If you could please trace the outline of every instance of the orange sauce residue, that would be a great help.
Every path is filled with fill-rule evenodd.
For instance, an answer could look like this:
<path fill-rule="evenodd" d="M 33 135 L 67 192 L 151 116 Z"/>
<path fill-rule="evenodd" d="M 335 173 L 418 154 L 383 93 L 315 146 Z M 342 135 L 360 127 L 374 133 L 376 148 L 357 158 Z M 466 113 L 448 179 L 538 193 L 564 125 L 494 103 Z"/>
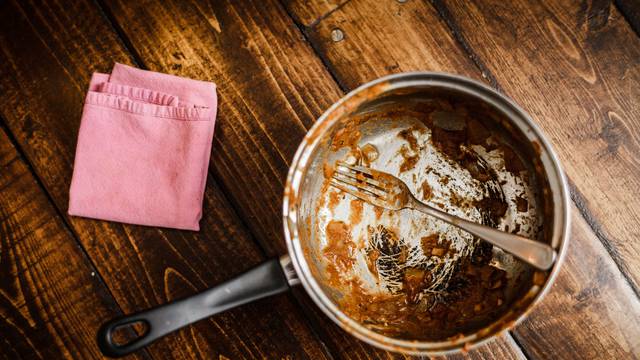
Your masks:
<path fill-rule="evenodd" d="M 427 270 L 416 268 L 407 268 L 403 275 L 403 290 L 396 294 L 374 294 L 366 292 L 357 281 L 347 281 L 346 285 L 350 286 L 350 291 L 340 302 L 340 308 L 353 319 L 380 333 L 397 338 L 420 340 L 443 340 L 462 333 L 467 333 L 476 330 L 484 323 L 494 318 L 508 305 L 505 299 L 506 272 L 488 265 L 476 265 L 466 262 L 454 276 L 454 282 L 468 284 L 460 288 L 448 290 L 443 296 L 442 302 L 431 296 L 420 296 L 420 292 L 431 283 L 431 273 Z"/>
<path fill-rule="evenodd" d="M 327 264 L 327 272 L 329 276 L 329 282 L 334 286 L 339 286 L 341 283 L 340 278 L 340 274 L 346 272 L 353 266 L 354 260 L 353 256 L 354 250 L 354 244 L 351 237 L 351 229 L 345 222 L 332 220 L 327 224 L 326 231 L 327 244 L 323 251 L 323 255 L 328 259 Z"/>
<path fill-rule="evenodd" d="M 439 237 L 439 233 L 435 233 L 428 236 L 422 237 L 420 242 L 423 252 L 426 256 L 430 256 L 432 252 L 432 251 L 437 245 Z"/>
<path fill-rule="evenodd" d="M 400 153 L 404 159 L 400 166 L 400 173 L 408 171 L 414 168 L 417 163 L 419 159 L 419 155 L 410 155 L 408 150 L 406 150 L 408 149 L 404 147 L 400 149 Z"/>
<path fill-rule="evenodd" d="M 448 254 L 453 255 L 456 251 L 454 247 L 451 247 L 451 242 L 445 239 L 441 241 L 439 239 L 439 234 L 435 233 L 421 238 L 421 247 L 425 255 L 428 256 L 444 257 Z"/>
<path fill-rule="evenodd" d="M 326 199 L 324 195 L 323 193 L 323 195 L 318 197 L 318 200 L 316 208 L 316 213 L 318 213 L 320 208 L 322 208 L 324 206 Z"/>
<path fill-rule="evenodd" d="M 368 163 L 370 163 L 374 161 L 378 158 L 379 154 L 378 151 L 374 145 L 370 144 L 367 144 L 362 147 L 361 151 L 364 156 L 363 160 L 364 159 L 366 159 Z"/>
<path fill-rule="evenodd" d="M 408 146 L 403 146 L 400 150 L 400 154 L 404 159 L 403 163 L 400 166 L 400 173 L 410 170 L 414 168 L 419 159 L 419 148 L 418 144 L 417 139 L 413 133 L 413 131 L 423 132 L 423 130 L 418 127 L 414 126 L 403 130 L 398 133 L 398 137 L 402 138 L 408 142 Z"/>
<path fill-rule="evenodd" d="M 331 211 L 333 211 L 340 201 L 340 193 L 335 191 L 330 191 L 329 194 L 329 201 L 328 206 Z"/>
<path fill-rule="evenodd" d="M 357 199 L 353 199 L 350 203 L 350 221 L 351 225 L 356 225 L 360 223 L 362 219 L 363 205 L 363 201 Z"/>
<path fill-rule="evenodd" d="M 374 249 L 367 253 L 366 262 L 367 260 L 367 266 L 372 275 L 377 279 L 379 278 L 378 270 L 376 262 L 380 255 L 379 251 Z"/>
<path fill-rule="evenodd" d="M 433 196 L 432 188 L 430 186 L 427 180 L 425 180 L 422 184 L 421 186 L 422 190 L 422 196 L 424 201 L 429 201 Z"/>
<path fill-rule="evenodd" d="M 381 207 L 376 206 L 374 207 L 374 211 L 376 219 L 377 220 L 379 220 L 381 217 L 384 211 L 385 210 Z"/>
<path fill-rule="evenodd" d="M 358 129 L 359 122 L 353 121 L 347 124 L 344 128 L 338 130 L 333 137 L 331 143 L 331 148 L 334 152 L 343 147 L 356 148 L 361 135 L 360 131 Z"/>
<path fill-rule="evenodd" d="M 335 171 L 335 168 L 331 165 L 329 163 L 325 162 L 323 165 L 323 172 L 325 179 L 331 179 Z"/>

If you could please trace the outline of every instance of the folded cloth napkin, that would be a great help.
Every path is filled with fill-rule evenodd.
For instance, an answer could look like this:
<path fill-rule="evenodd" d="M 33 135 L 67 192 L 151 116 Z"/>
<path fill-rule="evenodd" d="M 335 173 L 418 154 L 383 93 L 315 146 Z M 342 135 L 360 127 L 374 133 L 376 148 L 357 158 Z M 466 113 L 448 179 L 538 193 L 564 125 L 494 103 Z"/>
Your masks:
<path fill-rule="evenodd" d="M 199 230 L 199 226 L 217 108 L 216 86 L 212 83 L 137 69 L 121 64 L 115 64 L 111 74 L 94 73 L 86 98 L 79 132 L 72 180 L 70 189 L 69 214 L 79 216 L 135 224 L 193 230 Z"/>

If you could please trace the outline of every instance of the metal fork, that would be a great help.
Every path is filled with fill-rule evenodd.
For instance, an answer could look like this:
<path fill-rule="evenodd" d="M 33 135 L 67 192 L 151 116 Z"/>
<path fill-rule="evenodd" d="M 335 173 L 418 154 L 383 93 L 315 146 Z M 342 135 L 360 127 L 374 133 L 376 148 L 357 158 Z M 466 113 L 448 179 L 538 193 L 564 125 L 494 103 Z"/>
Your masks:
<path fill-rule="evenodd" d="M 520 236 L 498 230 L 488 226 L 475 223 L 447 213 L 423 203 L 416 199 L 404 182 L 398 178 L 390 174 L 365 167 L 338 162 L 330 184 L 335 187 L 376 206 L 391 210 L 398 210 L 407 208 L 417 210 L 453 225 L 497 246 L 540 270 L 548 270 L 554 263 L 556 256 L 555 250 L 549 245 Z"/>

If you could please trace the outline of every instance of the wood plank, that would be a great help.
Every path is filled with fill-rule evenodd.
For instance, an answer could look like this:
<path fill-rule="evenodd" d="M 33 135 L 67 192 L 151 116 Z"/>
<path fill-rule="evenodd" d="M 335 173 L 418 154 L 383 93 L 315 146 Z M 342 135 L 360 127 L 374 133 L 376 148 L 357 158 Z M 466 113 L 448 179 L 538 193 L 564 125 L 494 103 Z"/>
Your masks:
<path fill-rule="evenodd" d="M 84 95 L 92 71 L 108 71 L 115 61 L 131 63 L 131 59 L 109 25 L 91 0 L 71 3 L 63 2 L 50 2 L 44 5 L 21 2 L 3 2 L 0 6 L 0 91 L 3 95 L 0 101 L 0 111 L 59 209 L 66 210 L 75 144 Z M 195 293 L 250 268 L 263 260 L 263 256 L 230 207 L 217 184 L 209 178 L 204 203 L 203 231 L 199 233 L 167 230 L 77 218 L 68 218 L 74 230 L 124 311 L 129 313 Z M 263 300 L 213 317 L 181 331 L 160 341 L 149 348 L 154 358 L 211 358 L 220 356 L 262 358 L 289 356 L 295 358 L 326 358 L 324 347 L 315 337 L 298 307 L 286 295 Z"/>
<path fill-rule="evenodd" d="M 525 360 L 527 359 L 513 339 L 510 334 L 506 333 L 484 345 L 473 349 L 467 352 L 440 358 L 443 358 L 451 360 L 458 359 L 481 360 L 499 360 L 504 359 L 521 360 Z"/>
<path fill-rule="evenodd" d="M 94 341 L 95 334 L 104 319 L 121 315 L 120 310 L 112 297 L 81 249 L 52 206 L 25 163 L 11 143 L 5 132 L 0 128 L 0 330 L 2 341 L 0 348 L 0 358 L 97 358 L 102 357 Z M 132 358 L 148 358 L 143 352 Z"/>
<path fill-rule="evenodd" d="M 409 2 L 402 4 L 392 1 L 381 2 L 353 0 L 307 31 L 314 44 L 336 72 L 339 81 L 343 82 L 347 88 L 353 88 L 368 80 L 394 71 L 430 70 L 460 73 L 476 78 L 484 78 L 479 68 L 475 70 L 466 63 L 456 64 L 464 53 L 461 46 L 455 43 L 433 7 L 421 2 Z M 633 348 L 629 339 L 622 331 L 625 327 L 618 322 L 626 313 L 625 307 L 637 308 L 636 298 L 632 296 L 618 300 L 615 289 L 624 289 L 626 295 L 631 294 L 624 277 L 615 267 L 599 240 L 588 227 L 580 226 L 575 231 L 572 249 L 580 247 L 581 252 L 571 253 L 560 277 L 552 292 L 542 303 L 528 321 L 518 326 L 515 332 L 526 353 L 541 354 L 544 349 L 549 354 L 551 349 L 567 350 L 567 356 L 571 349 L 593 355 L 607 346 L 610 353 L 623 354 Z M 594 325 L 576 327 L 571 323 L 582 320 L 584 308 L 597 308 L 607 303 L 611 303 L 610 311 L 602 313 L 592 312 Z M 591 292 L 602 294 L 603 299 L 579 297 L 584 301 L 576 306 L 568 307 L 575 299 L 567 298 L 567 294 L 585 294 Z M 524 334 L 532 334 L 541 327 L 548 331 L 539 334 L 545 337 L 544 348 L 538 343 L 533 342 Z M 600 267 L 606 281 L 593 283 L 589 265 Z M 345 33 L 345 39 L 335 43 L 331 37 L 332 30 L 338 27 Z M 533 112 L 546 105 L 530 102 L 526 108 Z M 586 222 L 576 210 L 573 215 L 575 225 Z M 558 317 L 557 311 L 562 311 L 564 321 L 548 321 Z M 435 41 L 451 44 L 447 47 L 433 45 Z M 482 66 L 483 59 L 473 58 L 474 62 Z M 513 63 L 511 72 L 521 71 Z M 490 26 L 482 33 L 492 33 Z M 485 73 L 488 82 L 492 80 L 489 74 Z M 507 87 L 500 81 L 497 86 Z M 552 332 L 556 336 L 545 336 Z M 585 259 L 593 258 L 594 263 Z M 429 24 L 428 32 L 424 24 Z"/>
<path fill-rule="evenodd" d="M 556 282 L 547 296 L 532 312 L 522 325 L 516 327 L 514 333 L 519 342 L 524 345 L 528 356 L 538 359 L 553 359 L 559 354 L 579 354 L 579 358 L 625 359 L 638 358 L 640 354 L 640 327 L 637 322 L 640 317 L 640 301 L 600 242 L 574 206 L 574 212 L 571 241 L 567 258 Z"/>
<path fill-rule="evenodd" d="M 624 16 L 629 23 L 632 29 L 634 29 L 635 33 L 640 36 L 640 2 L 633 0 L 615 0 L 616 5 L 620 11 Z"/>
<path fill-rule="evenodd" d="M 273 1 L 221 2 L 206 5 L 200 2 L 187 3 L 180 1 L 148 2 L 138 5 L 122 1 L 108 0 L 108 11 L 139 53 L 144 63 L 154 70 L 210 79 L 219 83 L 220 109 L 212 158 L 213 172 L 219 179 L 251 228 L 268 252 L 276 254 L 286 250 L 281 236 L 280 203 L 288 164 L 305 132 L 317 116 L 341 96 L 341 92 L 279 4 Z M 302 291 L 296 291 L 298 297 L 313 316 L 316 329 L 333 352 L 345 357 L 358 358 L 396 357 L 358 341 L 340 329 L 319 312 Z M 509 349 L 509 345 L 494 345 Z"/>
<path fill-rule="evenodd" d="M 292 15 L 293 19 L 298 23 L 304 26 L 310 26 L 322 19 L 336 9 L 345 4 L 351 0 L 304 0 L 300 1 L 290 0 L 284 0 L 283 4 Z"/>
<path fill-rule="evenodd" d="M 353 0 L 339 9 L 307 31 L 310 40 L 321 55 L 327 58 L 329 66 L 339 81 L 346 89 L 350 90 L 364 83 L 388 74 L 419 70 L 432 71 L 453 71 L 462 75 L 477 79 L 483 79 L 476 66 L 448 31 L 444 22 L 440 20 L 435 9 L 419 1 L 411 1 L 400 3 L 394 0 Z M 336 30 L 341 30 L 345 38 L 336 42 L 331 34 Z"/>
<path fill-rule="evenodd" d="M 462 1 L 447 2 L 445 8 L 450 14 L 454 30 L 466 41 L 506 93 L 528 110 L 550 138 L 558 151 L 565 169 L 585 203 L 581 211 L 594 219 L 591 223 L 609 251 L 632 284 L 636 293 L 640 292 L 640 242 L 636 241 L 639 232 L 640 212 L 640 175 L 638 137 L 640 127 L 640 40 L 611 2 L 587 2 L 583 5 L 560 0 L 541 2 L 516 1 L 507 3 L 496 1 L 485 6 L 478 6 Z"/>

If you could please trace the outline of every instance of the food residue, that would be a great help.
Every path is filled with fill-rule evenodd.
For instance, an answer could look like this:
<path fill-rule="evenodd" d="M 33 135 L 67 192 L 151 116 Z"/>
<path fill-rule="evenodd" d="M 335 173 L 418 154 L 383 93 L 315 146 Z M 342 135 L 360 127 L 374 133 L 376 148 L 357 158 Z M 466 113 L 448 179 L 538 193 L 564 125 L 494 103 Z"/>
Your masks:
<path fill-rule="evenodd" d="M 381 217 L 384 211 L 384 209 L 382 207 L 374 206 L 374 211 L 376 219 L 377 220 L 379 220 Z"/>
<path fill-rule="evenodd" d="M 336 207 L 340 201 L 341 194 L 337 191 L 330 191 L 329 194 L 329 201 L 328 206 L 331 211 L 335 210 Z"/>
<path fill-rule="evenodd" d="M 363 205 L 363 201 L 358 199 L 353 199 L 350 203 L 350 222 L 352 226 L 360 223 L 362 219 Z"/>
<path fill-rule="evenodd" d="M 454 254 L 456 249 L 452 247 L 450 241 L 445 239 L 440 240 L 440 237 L 438 233 L 436 233 L 428 236 L 422 237 L 420 242 L 421 248 L 423 252 L 426 256 L 430 256 L 443 257 L 447 254 Z"/>
<path fill-rule="evenodd" d="M 427 202 L 428 201 L 433 197 L 433 193 L 432 189 L 429 184 L 427 180 L 424 180 L 421 186 L 422 191 L 422 195 L 423 201 Z"/>
<path fill-rule="evenodd" d="M 424 293 L 433 281 L 431 269 L 420 266 L 404 266 L 408 262 L 409 251 L 401 239 L 397 238 L 395 231 L 379 226 L 371 231 L 370 245 L 374 247 L 367 250 L 367 265 L 371 273 L 377 278 L 384 272 L 386 276 L 394 276 L 400 279 L 402 285 L 399 291 L 392 293 L 380 293 L 372 294 L 364 291 L 358 280 L 351 279 L 351 290 L 340 302 L 340 308 L 351 317 L 373 329 L 388 336 L 419 340 L 441 340 L 463 332 L 477 329 L 481 324 L 500 313 L 505 305 L 505 297 L 506 275 L 504 271 L 488 265 L 491 257 L 483 254 L 464 260 L 447 286 L 434 293 Z M 422 240 L 423 250 L 436 256 L 445 254 L 450 247 L 450 243 L 438 242 L 439 234 L 432 234 Z"/>
<path fill-rule="evenodd" d="M 378 279 L 378 272 L 377 263 L 376 263 L 380 255 L 380 251 L 376 249 L 373 249 L 367 253 L 367 257 L 366 258 L 367 262 L 367 266 L 370 272 L 374 277 L 374 278 Z"/>
<path fill-rule="evenodd" d="M 406 294 L 406 302 L 410 304 L 416 304 L 419 300 L 419 298 L 423 290 L 428 287 L 431 283 L 431 276 L 430 272 L 424 269 L 419 268 L 415 267 L 410 267 L 405 269 L 403 276 L 403 290 Z"/>
<path fill-rule="evenodd" d="M 468 239 L 476 244 L 465 253 L 456 240 L 453 245 L 447 233 L 434 233 L 414 239 L 407 240 L 398 236 L 398 224 L 393 224 L 395 231 L 380 224 L 367 225 L 367 235 L 358 234 L 358 247 L 353 240 L 351 230 L 363 222 L 363 201 L 347 197 L 350 213 L 347 222 L 332 220 L 326 225 L 327 244 L 322 251 L 326 261 L 327 282 L 331 286 L 340 287 L 343 296 L 339 302 L 340 309 L 353 319 L 381 334 L 402 339 L 436 341 L 456 338 L 484 327 L 499 318 L 514 301 L 506 296 L 507 272 L 491 265 L 493 245 L 476 238 Z M 496 172 L 479 154 L 478 145 L 488 151 L 497 150 L 504 160 L 504 169 L 516 176 L 526 169 L 517 152 L 493 134 L 484 118 L 476 119 L 469 112 L 443 101 L 428 106 L 418 119 L 423 123 L 400 131 L 396 136 L 404 140 L 397 153 L 402 157 L 399 172 L 414 170 L 420 159 L 422 138 L 415 136 L 430 130 L 430 140 L 434 150 L 451 164 L 457 164 L 469 173 L 475 184 L 485 184 L 483 195 L 479 199 L 468 197 L 468 193 L 450 187 L 459 184 L 459 179 L 438 175 L 438 168 L 424 170 L 437 179 L 430 178 L 434 187 L 419 173 L 413 172 L 414 191 L 421 192 L 422 200 L 448 211 L 450 205 L 462 209 L 477 208 L 484 224 L 496 227 L 507 212 L 508 204 Z M 357 147 L 362 135 L 358 127 L 363 121 L 357 120 L 337 131 L 331 140 L 331 150 L 349 147 L 348 159 L 355 159 L 356 164 L 367 166 L 381 156 L 376 147 L 370 143 Z M 381 291 L 370 292 L 357 276 L 350 277 L 361 249 L 366 267 Z M 529 203 L 524 193 L 509 199 L 521 213 L 529 211 Z M 328 191 L 328 207 L 332 212 L 344 197 L 342 191 Z M 444 282 L 438 282 L 441 267 L 453 263 L 455 267 Z M 528 278 L 535 284 L 542 285 L 547 278 L 547 273 L 536 272 Z M 334 170 L 332 166 L 324 163 L 323 170 L 325 178 L 330 179 Z M 373 206 L 375 219 L 380 220 L 384 213 L 384 208 Z M 516 221 L 511 231 L 517 234 L 521 229 L 521 224 Z M 416 254 L 429 260 L 415 262 Z"/>
<path fill-rule="evenodd" d="M 505 169 L 510 172 L 517 175 L 520 171 L 525 170 L 525 168 L 521 160 L 511 147 L 504 145 L 500 147 L 503 153 Z"/>
<path fill-rule="evenodd" d="M 515 201 L 517 210 L 520 212 L 527 212 L 528 210 L 528 203 L 527 199 L 526 199 L 521 196 L 516 196 Z"/>
<path fill-rule="evenodd" d="M 544 272 L 539 271 L 535 271 L 533 277 L 533 282 L 534 284 L 539 286 L 543 285 L 547 278 L 547 274 Z"/>
<path fill-rule="evenodd" d="M 435 233 L 428 236 L 422 237 L 420 242 L 423 252 L 426 256 L 431 255 L 431 253 L 432 249 L 436 246 L 439 238 L 439 234 Z"/>
<path fill-rule="evenodd" d="M 448 288 L 432 296 L 424 296 L 423 290 L 431 283 L 431 273 L 425 268 L 407 267 L 402 275 L 403 290 L 396 294 L 371 294 L 363 290 L 361 285 L 356 282 L 351 285 L 351 291 L 340 303 L 340 308 L 352 318 L 385 335 L 398 338 L 430 341 L 447 339 L 458 334 L 477 330 L 484 324 L 499 315 L 507 304 L 505 298 L 506 272 L 486 264 L 476 265 L 467 260 L 461 266 L 460 270 L 455 272 Z"/>
<path fill-rule="evenodd" d="M 419 132 L 423 132 L 423 130 L 415 126 L 413 127 L 402 130 L 398 133 L 398 137 L 399 137 L 407 141 L 407 145 L 400 147 L 400 154 L 404 159 L 403 163 L 400 166 L 400 173 L 405 172 L 414 168 L 419 159 L 419 148 L 416 136 L 412 133 L 415 131 Z"/>
<path fill-rule="evenodd" d="M 361 134 L 358 128 L 359 123 L 353 121 L 347 123 L 347 125 L 340 129 L 336 132 L 332 139 L 331 145 L 331 149 L 335 151 L 343 147 L 357 148 L 357 144 L 361 136 Z"/>
<path fill-rule="evenodd" d="M 373 145 L 369 143 L 362 147 L 361 151 L 368 163 L 370 163 L 374 161 L 378 158 L 379 154 L 377 148 Z"/>
<path fill-rule="evenodd" d="M 478 145 L 482 145 L 486 143 L 487 139 L 489 138 L 491 134 L 489 130 L 479 121 L 473 118 L 472 118 L 467 121 L 468 130 L 467 135 L 468 133 L 468 140 L 470 144 Z"/>
<path fill-rule="evenodd" d="M 404 159 L 400 166 L 400 173 L 408 171 L 414 168 L 417 163 L 419 159 L 419 155 L 417 153 L 412 155 L 409 150 L 405 147 L 402 147 L 399 151 L 402 156 Z"/>
<path fill-rule="evenodd" d="M 323 167 L 323 172 L 325 179 L 331 179 L 335 171 L 335 167 L 328 163 L 329 162 L 324 162 Z"/>
<path fill-rule="evenodd" d="M 335 286 L 340 285 L 340 274 L 349 270 L 352 266 L 354 262 L 353 254 L 354 252 L 354 244 L 351 238 L 351 229 L 348 225 L 341 221 L 332 221 L 327 224 L 326 231 L 327 244 L 323 251 L 323 255 L 330 260 L 327 265 L 327 271 L 329 275 L 329 281 Z"/>

